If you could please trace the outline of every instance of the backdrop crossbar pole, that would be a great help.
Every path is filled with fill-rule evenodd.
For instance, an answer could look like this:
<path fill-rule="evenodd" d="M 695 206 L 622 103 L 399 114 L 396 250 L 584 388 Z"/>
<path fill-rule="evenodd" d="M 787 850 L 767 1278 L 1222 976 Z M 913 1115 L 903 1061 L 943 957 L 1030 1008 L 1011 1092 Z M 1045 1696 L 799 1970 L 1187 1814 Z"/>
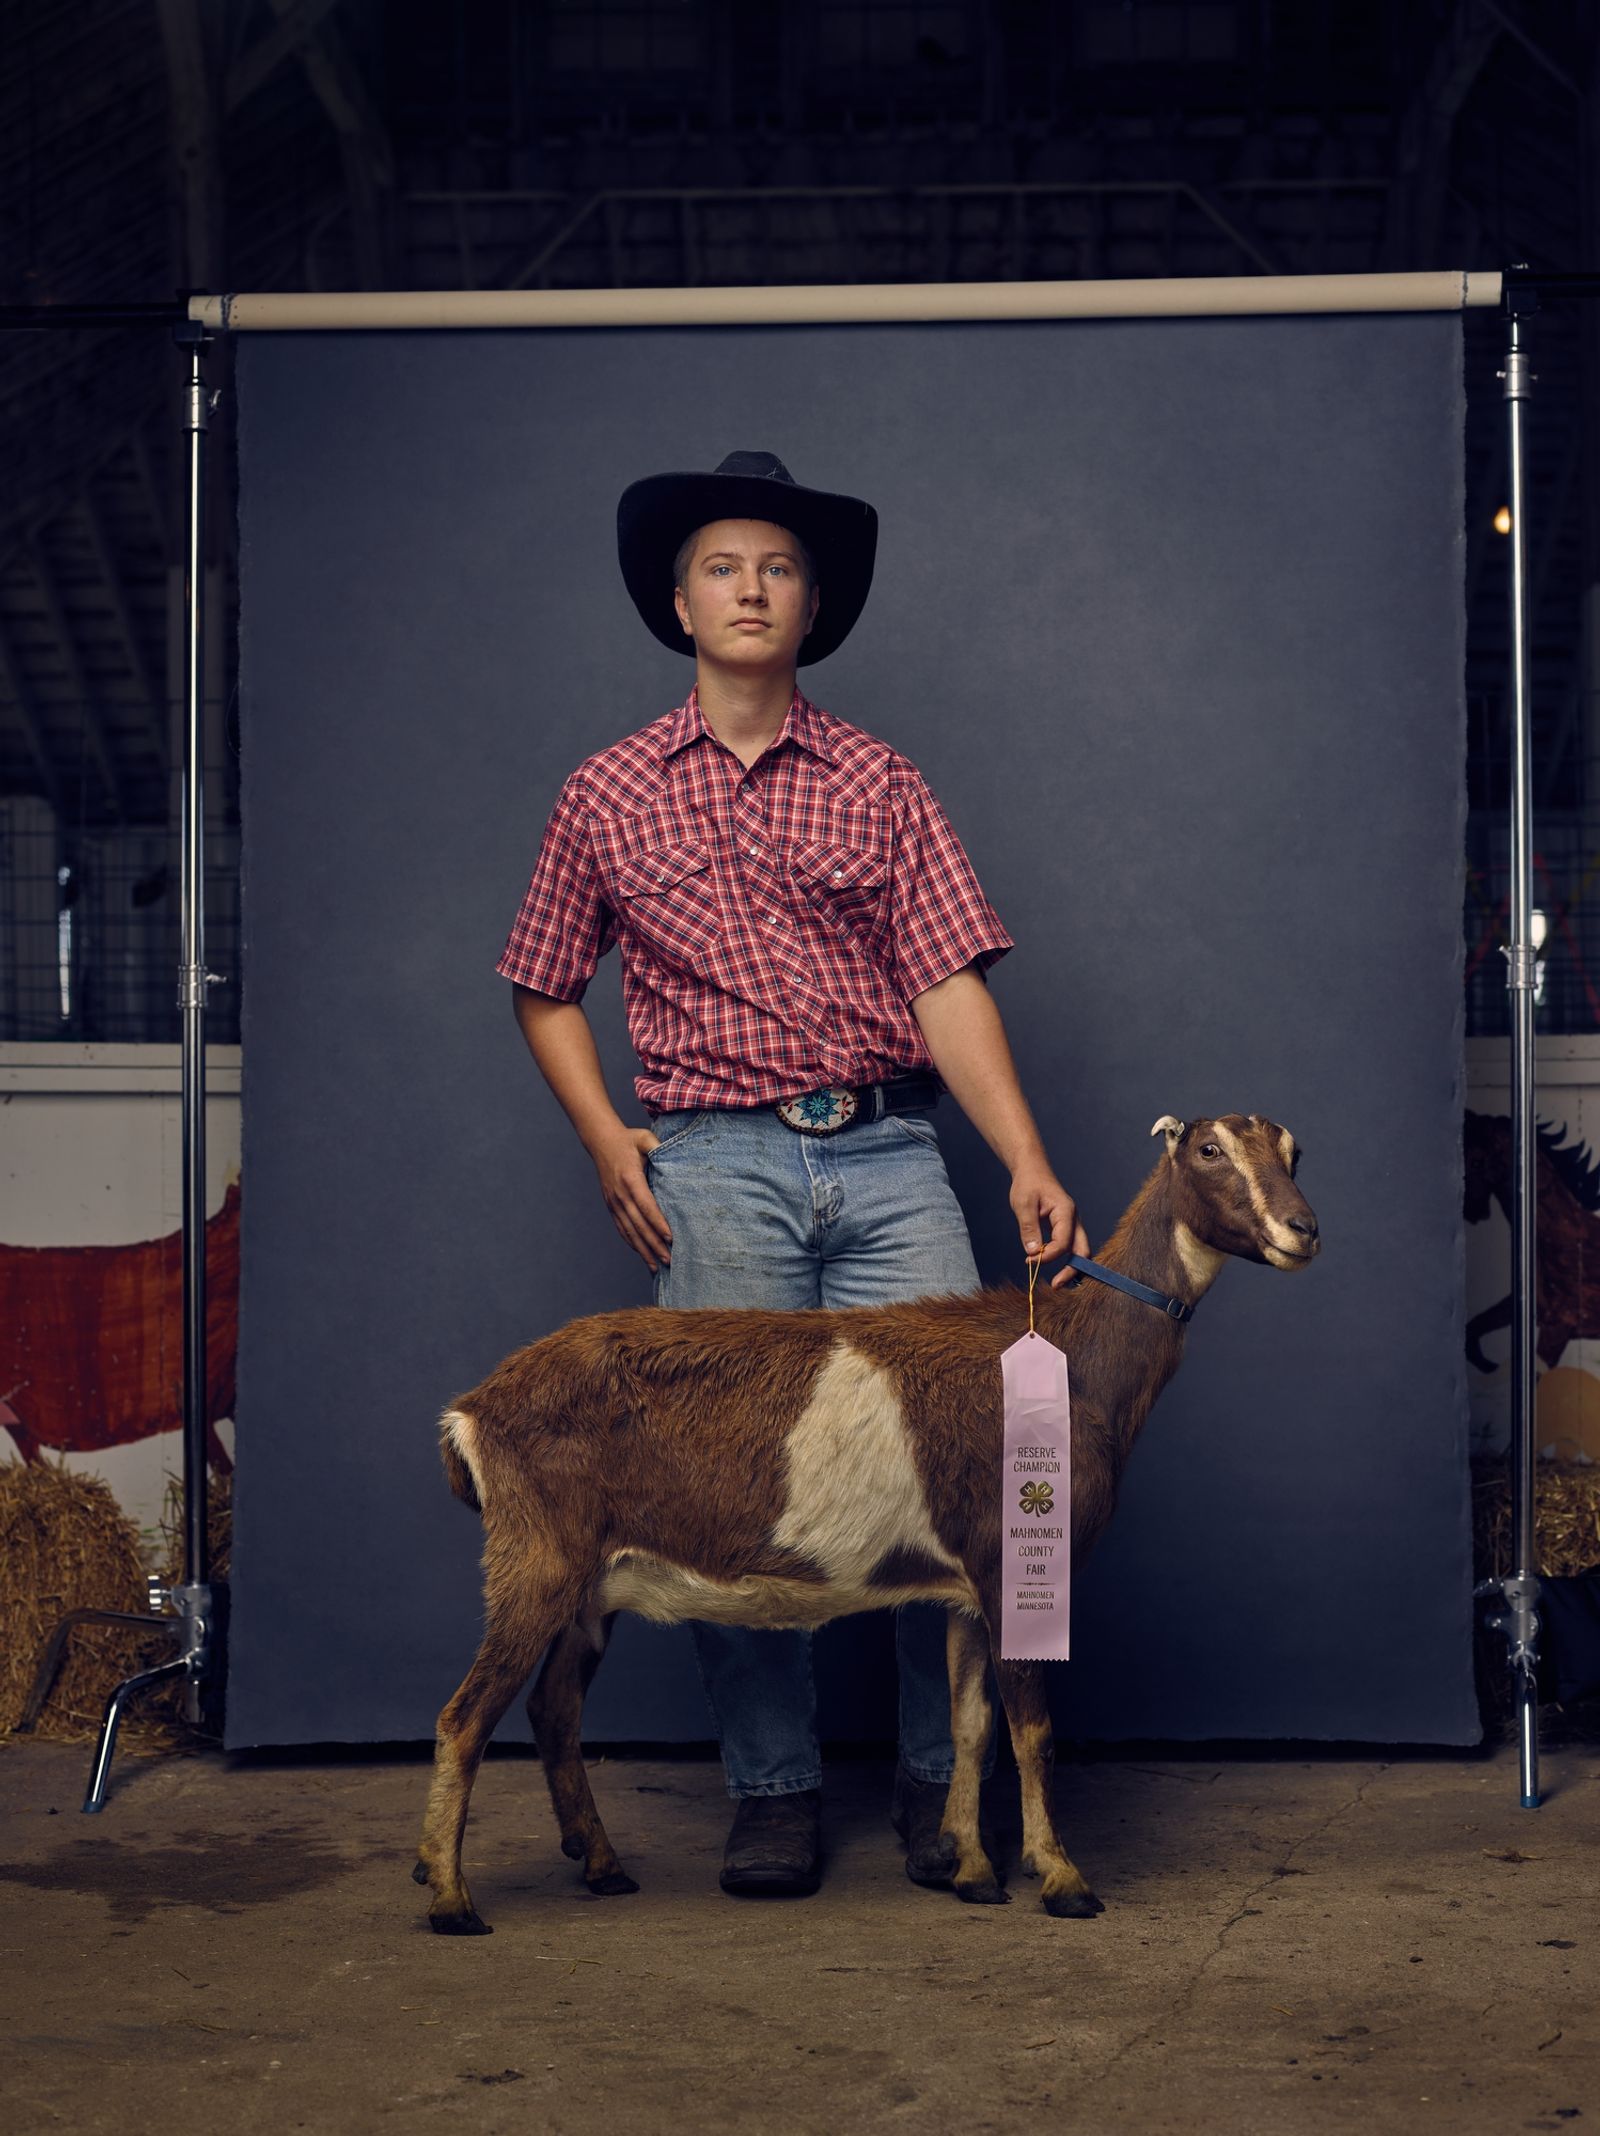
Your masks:
<path fill-rule="evenodd" d="M 1502 296 L 1502 274 L 1443 270 L 1410 273 L 1063 281 L 535 290 L 254 293 L 192 296 L 188 316 L 210 332 L 392 330 L 863 323 L 1445 311 L 1497 306 Z"/>

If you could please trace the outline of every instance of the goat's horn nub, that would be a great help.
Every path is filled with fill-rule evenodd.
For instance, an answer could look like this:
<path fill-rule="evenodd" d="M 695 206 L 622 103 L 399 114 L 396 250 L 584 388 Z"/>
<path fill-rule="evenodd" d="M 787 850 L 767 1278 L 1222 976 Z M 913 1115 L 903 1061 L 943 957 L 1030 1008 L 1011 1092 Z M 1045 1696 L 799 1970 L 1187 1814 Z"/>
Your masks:
<path fill-rule="evenodd" d="M 1150 1132 L 1152 1137 L 1164 1134 L 1169 1137 L 1169 1146 L 1181 1139 L 1187 1131 L 1186 1123 L 1169 1114 L 1163 1116 L 1155 1122 Z"/>

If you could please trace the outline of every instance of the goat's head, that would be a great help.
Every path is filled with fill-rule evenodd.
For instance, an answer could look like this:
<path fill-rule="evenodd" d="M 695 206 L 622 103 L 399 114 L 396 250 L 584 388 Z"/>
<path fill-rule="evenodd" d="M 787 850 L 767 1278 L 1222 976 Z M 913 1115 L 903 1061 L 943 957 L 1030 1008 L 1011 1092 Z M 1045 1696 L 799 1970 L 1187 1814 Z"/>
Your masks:
<path fill-rule="evenodd" d="M 1150 1131 L 1165 1138 L 1174 1216 L 1202 1247 L 1288 1270 L 1306 1267 L 1321 1249 L 1317 1219 L 1293 1180 L 1301 1153 L 1291 1132 L 1262 1116 L 1232 1114 L 1183 1122 L 1167 1114 Z"/>

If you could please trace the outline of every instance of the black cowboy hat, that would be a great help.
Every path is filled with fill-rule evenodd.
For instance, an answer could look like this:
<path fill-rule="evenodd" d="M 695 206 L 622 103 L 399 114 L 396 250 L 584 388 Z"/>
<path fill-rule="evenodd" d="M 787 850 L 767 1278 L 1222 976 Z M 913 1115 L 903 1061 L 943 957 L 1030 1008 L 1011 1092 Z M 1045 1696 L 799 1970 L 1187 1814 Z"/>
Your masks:
<path fill-rule="evenodd" d="M 775 454 L 744 450 L 729 454 L 713 472 L 669 473 L 639 480 L 624 492 L 618 507 L 618 548 L 624 583 L 652 635 L 672 649 L 692 656 L 695 642 L 681 628 L 674 605 L 673 566 L 682 542 L 699 527 L 721 519 L 754 519 L 778 523 L 800 539 L 812 555 L 822 596 L 814 627 L 802 643 L 797 664 L 811 664 L 841 645 L 863 610 L 873 575 L 878 519 L 872 507 L 858 499 L 799 486 Z"/>

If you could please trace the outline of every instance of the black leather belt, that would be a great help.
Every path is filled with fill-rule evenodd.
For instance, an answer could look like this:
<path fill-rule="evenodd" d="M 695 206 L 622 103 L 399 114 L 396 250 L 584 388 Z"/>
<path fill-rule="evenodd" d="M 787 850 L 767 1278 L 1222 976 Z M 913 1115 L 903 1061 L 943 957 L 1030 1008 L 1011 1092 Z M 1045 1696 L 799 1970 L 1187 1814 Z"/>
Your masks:
<path fill-rule="evenodd" d="M 891 1114 L 928 1109 L 937 1103 L 942 1091 L 937 1077 L 930 1072 L 917 1072 L 868 1086 L 833 1086 L 774 1103 L 773 1110 L 784 1124 L 797 1133 L 822 1136 L 835 1134 L 854 1123 L 875 1120 Z"/>

